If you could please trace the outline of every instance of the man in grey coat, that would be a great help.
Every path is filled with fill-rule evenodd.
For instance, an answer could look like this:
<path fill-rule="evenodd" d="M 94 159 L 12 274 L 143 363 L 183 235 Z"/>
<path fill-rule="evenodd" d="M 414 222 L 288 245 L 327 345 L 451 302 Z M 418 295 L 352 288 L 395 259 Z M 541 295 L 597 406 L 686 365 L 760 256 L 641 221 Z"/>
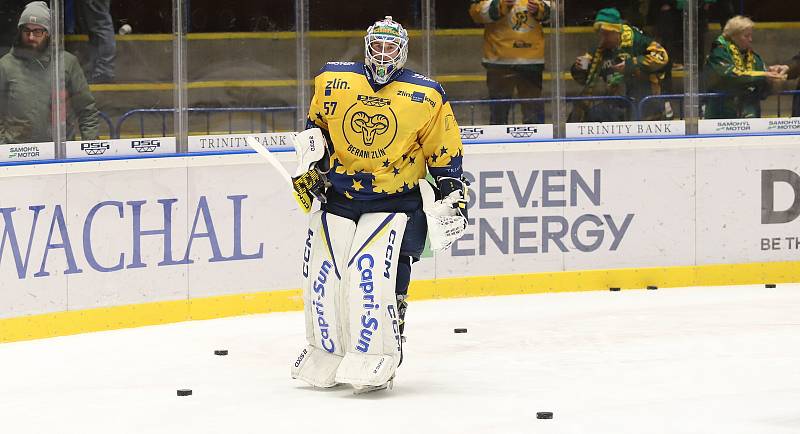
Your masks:
<path fill-rule="evenodd" d="M 50 32 L 51 26 L 50 10 L 44 1 L 36 1 L 27 4 L 19 19 L 17 37 L 10 52 L 0 59 L 0 143 L 52 142 L 52 123 L 56 116 L 52 93 Z M 63 52 L 63 60 L 65 92 L 58 96 L 61 100 L 61 106 L 66 115 L 68 139 L 78 132 L 83 140 L 96 139 L 98 135 L 99 113 L 83 72 L 77 58 L 69 53 Z"/>

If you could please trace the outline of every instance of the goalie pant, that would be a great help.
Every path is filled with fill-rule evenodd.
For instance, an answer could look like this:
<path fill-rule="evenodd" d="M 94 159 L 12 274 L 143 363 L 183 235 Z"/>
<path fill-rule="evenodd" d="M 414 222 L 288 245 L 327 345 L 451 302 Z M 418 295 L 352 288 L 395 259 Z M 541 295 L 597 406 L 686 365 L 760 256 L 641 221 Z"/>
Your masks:
<path fill-rule="evenodd" d="M 348 199 L 332 189 L 328 189 L 328 202 L 321 207 L 325 211 L 346 218 L 357 223 L 362 214 L 384 212 L 397 212 L 408 215 L 408 220 L 401 244 L 395 292 L 399 295 L 407 296 L 411 273 L 411 264 L 419 260 L 425 245 L 427 230 L 426 216 L 422 210 L 422 200 L 418 188 L 398 196 L 392 196 L 372 201 L 361 201 Z"/>

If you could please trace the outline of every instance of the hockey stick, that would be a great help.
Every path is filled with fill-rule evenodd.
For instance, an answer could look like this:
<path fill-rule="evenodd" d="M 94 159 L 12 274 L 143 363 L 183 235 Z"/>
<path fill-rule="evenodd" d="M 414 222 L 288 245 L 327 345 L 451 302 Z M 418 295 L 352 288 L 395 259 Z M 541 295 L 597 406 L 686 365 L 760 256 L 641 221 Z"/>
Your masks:
<path fill-rule="evenodd" d="M 288 172 L 275 156 L 257 141 L 252 137 L 246 136 L 245 140 L 247 144 L 275 168 L 288 184 L 295 199 L 304 213 L 308 213 L 311 209 L 312 203 L 312 197 L 308 191 L 298 191 L 298 186 L 303 184 L 296 183 Z"/>
<path fill-rule="evenodd" d="M 247 144 L 275 168 L 288 184 L 293 188 L 292 178 L 288 172 L 273 154 L 252 137 L 248 136 L 245 139 Z"/>

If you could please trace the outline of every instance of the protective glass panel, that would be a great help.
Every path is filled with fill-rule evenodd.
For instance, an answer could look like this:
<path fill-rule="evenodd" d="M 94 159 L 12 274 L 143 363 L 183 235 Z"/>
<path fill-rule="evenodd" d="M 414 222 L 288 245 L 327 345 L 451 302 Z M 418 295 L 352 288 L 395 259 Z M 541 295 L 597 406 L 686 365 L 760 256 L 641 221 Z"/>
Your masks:
<path fill-rule="evenodd" d="M 705 12 L 708 29 L 699 52 L 709 55 L 701 62 L 702 72 L 700 105 L 702 118 L 699 128 L 701 134 L 783 133 L 800 131 L 800 121 L 787 118 L 800 116 L 800 92 L 797 81 L 800 76 L 800 53 L 797 48 L 800 43 L 800 12 L 794 3 L 770 0 L 760 1 L 720 0 L 706 4 L 705 0 L 700 0 L 701 18 Z"/>
<path fill-rule="evenodd" d="M 667 1 L 640 1 L 622 0 L 602 2 L 583 0 L 566 0 L 565 5 L 565 22 L 562 57 L 565 68 L 565 83 L 567 124 L 566 137 L 642 136 L 683 134 L 683 123 L 673 124 L 663 122 L 680 119 L 683 88 L 683 2 Z M 599 122 L 625 122 L 630 124 L 599 125 Z"/>
<path fill-rule="evenodd" d="M 76 57 L 81 65 L 100 114 L 99 139 L 131 139 L 126 142 L 112 142 L 105 152 L 101 146 L 83 146 L 81 152 L 87 155 L 110 155 L 122 153 L 132 155 L 171 152 L 175 150 L 174 140 L 156 140 L 163 137 L 174 137 L 174 70 L 173 4 L 172 0 L 144 0 L 137 2 L 102 0 L 64 0 L 64 13 L 65 45 L 67 52 Z M 144 138 L 157 139 L 152 141 L 132 140 Z"/>
<path fill-rule="evenodd" d="M 555 11 L 553 2 L 549 0 L 473 0 L 465 4 L 456 5 L 439 2 L 436 6 L 436 72 L 452 81 L 450 93 L 457 116 L 465 125 L 514 124 L 540 124 L 553 122 L 555 77 L 551 62 L 554 37 L 552 25 Z M 454 6 L 462 10 L 458 15 L 451 12 Z"/>
<path fill-rule="evenodd" d="M 297 63 L 295 21 L 295 2 L 291 0 L 275 0 L 268 2 L 252 0 L 238 0 L 223 2 L 208 0 L 193 0 L 190 4 L 187 42 L 189 122 L 189 151 L 225 150 L 247 148 L 242 135 L 294 131 L 296 126 Z"/>
<path fill-rule="evenodd" d="M 422 7 L 419 1 L 405 2 L 394 2 L 393 7 L 388 7 L 380 2 L 366 2 L 358 5 L 359 13 L 355 14 L 337 3 L 323 0 L 308 0 L 309 32 L 308 38 L 310 78 L 313 78 L 325 63 L 331 61 L 344 61 L 365 62 L 364 37 L 369 26 L 386 16 L 392 16 L 393 20 L 401 24 L 408 33 L 409 38 L 407 59 L 405 67 L 422 74 L 429 74 L 424 54 L 426 47 L 422 32 Z"/>
<path fill-rule="evenodd" d="M 69 125 L 73 135 L 78 124 L 77 112 L 83 114 L 80 125 L 83 133 L 90 136 L 96 134 L 97 113 L 81 112 L 82 108 L 90 108 L 90 96 L 80 67 L 73 57 L 63 54 L 59 48 L 60 36 L 58 10 L 52 11 L 46 3 L 4 2 L 0 7 L 0 101 L 0 162 L 57 158 L 58 154 L 53 142 L 54 119 L 63 136 L 64 122 L 69 114 Z M 64 80 L 66 66 L 70 93 L 58 92 L 58 82 Z M 74 98 L 73 110 L 68 111 L 67 98 Z"/>

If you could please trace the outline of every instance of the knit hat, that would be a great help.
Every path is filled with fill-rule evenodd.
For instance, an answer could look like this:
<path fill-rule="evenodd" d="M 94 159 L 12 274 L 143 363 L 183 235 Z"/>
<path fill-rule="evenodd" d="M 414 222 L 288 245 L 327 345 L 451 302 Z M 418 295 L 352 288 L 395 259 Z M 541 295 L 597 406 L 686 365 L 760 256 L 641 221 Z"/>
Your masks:
<path fill-rule="evenodd" d="M 43 1 L 34 1 L 26 5 L 24 10 L 21 15 L 19 20 L 18 27 L 21 27 L 26 24 L 35 24 L 43 26 L 50 33 L 51 25 L 51 14 L 48 5 Z"/>
<path fill-rule="evenodd" d="M 621 33 L 622 31 L 622 19 L 619 11 L 615 8 L 604 8 L 599 11 L 595 19 L 594 26 L 595 29 L 601 29 Z"/>

